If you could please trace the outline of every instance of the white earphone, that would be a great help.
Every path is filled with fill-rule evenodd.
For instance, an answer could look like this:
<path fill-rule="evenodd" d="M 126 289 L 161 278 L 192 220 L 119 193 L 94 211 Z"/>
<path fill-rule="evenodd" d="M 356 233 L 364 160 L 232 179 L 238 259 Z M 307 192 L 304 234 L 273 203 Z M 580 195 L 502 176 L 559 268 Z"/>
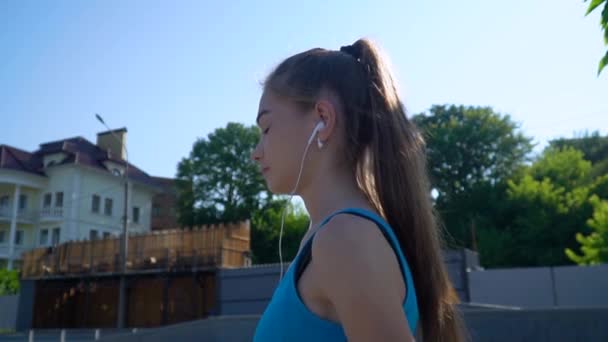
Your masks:
<path fill-rule="evenodd" d="M 323 121 L 319 121 L 313 130 L 313 131 L 307 143 L 307 147 L 311 144 L 314 138 L 321 129 L 325 128 L 325 125 Z M 317 144 L 319 148 L 322 148 L 323 146 L 323 142 L 319 139 L 321 138 L 317 138 Z"/>
<path fill-rule="evenodd" d="M 319 131 L 326 127 L 323 121 L 319 121 L 314 128 L 309 138 L 301 160 L 298 177 L 295 185 L 293 189 L 289 194 L 290 198 L 285 204 L 282 211 L 281 220 L 281 225 L 279 239 L 279 246 L 280 268 L 280 274 L 279 283 L 283 277 L 283 269 L 282 246 L 282 237 L 284 229 L 284 225 L 285 217 L 287 206 L 291 201 L 299 184 L 301 177 L 303 169 L 305 159 L 309 148 L 312 142 Z M 317 145 L 320 150 L 323 146 L 323 143 L 317 136 Z"/>

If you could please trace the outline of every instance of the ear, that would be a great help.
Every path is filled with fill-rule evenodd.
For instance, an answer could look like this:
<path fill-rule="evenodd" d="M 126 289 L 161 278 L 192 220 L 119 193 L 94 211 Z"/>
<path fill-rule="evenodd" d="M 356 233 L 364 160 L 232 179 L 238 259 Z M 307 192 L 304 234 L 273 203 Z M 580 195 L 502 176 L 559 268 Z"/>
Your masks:
<path fill-rule="evenodd" d="M 316 103 L 314 109 L 314 113 L 316 118 L 314 123 L 321 121 L 324 123 L 325 127 L 317 132 L 317 139 L 324 143 L 331 139 L 332 135 L 334 135 L 336 130 L 337 118 L 337 109 L 334 103 L 327 99 L 319 99 Z"/>

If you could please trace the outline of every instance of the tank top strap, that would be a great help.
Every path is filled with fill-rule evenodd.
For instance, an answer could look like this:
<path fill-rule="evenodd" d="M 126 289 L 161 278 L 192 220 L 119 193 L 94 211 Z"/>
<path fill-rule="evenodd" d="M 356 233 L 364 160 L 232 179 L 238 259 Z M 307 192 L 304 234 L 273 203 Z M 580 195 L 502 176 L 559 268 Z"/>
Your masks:
<path fill-rule="evenodd" d="M 341 214 L 349 214 L 358 216 L 374 222 L 381 230 L 381 231 L 393 249 L 398 259 L 404 279 L 406 287 L 406 292 L 405 305 L 414 317 L 409 317 L 407 318 L 413 320 L 414 327 L 418 319 L 417 298 L 415 292 L 415 288 L 412 273 L 406 258 L 396 235 L 393 230 L 385 220 L 377 214 L 368 210 L 360 208 L 346 208 L 334 212 L 326 217 L 321 223 L 319 228 L 309 239 L 304 248 L 308 252 L 304 254 L 310 254 L 310 248 L 315 234 L 319 232 L 334 216 Z"/>

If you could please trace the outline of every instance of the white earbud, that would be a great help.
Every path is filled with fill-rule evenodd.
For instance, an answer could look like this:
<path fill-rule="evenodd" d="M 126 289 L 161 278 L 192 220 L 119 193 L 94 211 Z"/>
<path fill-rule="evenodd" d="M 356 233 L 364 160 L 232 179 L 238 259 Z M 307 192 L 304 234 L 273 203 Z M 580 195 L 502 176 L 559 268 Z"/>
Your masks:
<path fill-rule="evenodd" d="M 325 128 L 325 125 L 323 121 L 319 121 L 313 130 L 313 131 L 307 143 L 307 145 L 310 145 L 317 134 L 321 129 Z M 318 137 L 317 140 L 317 144 L 319 148 L 322 148 L 323 147 L 323 143 Z"/>

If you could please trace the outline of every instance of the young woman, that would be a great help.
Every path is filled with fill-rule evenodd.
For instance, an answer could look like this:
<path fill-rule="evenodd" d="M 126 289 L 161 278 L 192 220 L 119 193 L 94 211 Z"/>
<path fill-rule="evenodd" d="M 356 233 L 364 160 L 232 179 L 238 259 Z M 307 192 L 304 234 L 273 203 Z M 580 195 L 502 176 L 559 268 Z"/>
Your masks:
<path fill-rule="evenodd" d="M 439 235 L 433 212 L 425 166 L 425 145 L 421 135 L 407 118 L 390 73 L 373 42 L 363 39 L 336 51 L 317 48 L 297 54 L 285 60 L 268 76 L 260 102 L 257 120 L 263 136 L 251 156 L 259 164 L 269 189 L 275 193 L 297 194 L 302 197 L 311 219 L 310 229 L 303 238 L 299 252 L 282 279 L 256 329 L 255 341 L 413 341 L 416 335 L 425 341 L 463 341 L 462 325 L 454 305 L 457 301 L 442 259 Z"/>

